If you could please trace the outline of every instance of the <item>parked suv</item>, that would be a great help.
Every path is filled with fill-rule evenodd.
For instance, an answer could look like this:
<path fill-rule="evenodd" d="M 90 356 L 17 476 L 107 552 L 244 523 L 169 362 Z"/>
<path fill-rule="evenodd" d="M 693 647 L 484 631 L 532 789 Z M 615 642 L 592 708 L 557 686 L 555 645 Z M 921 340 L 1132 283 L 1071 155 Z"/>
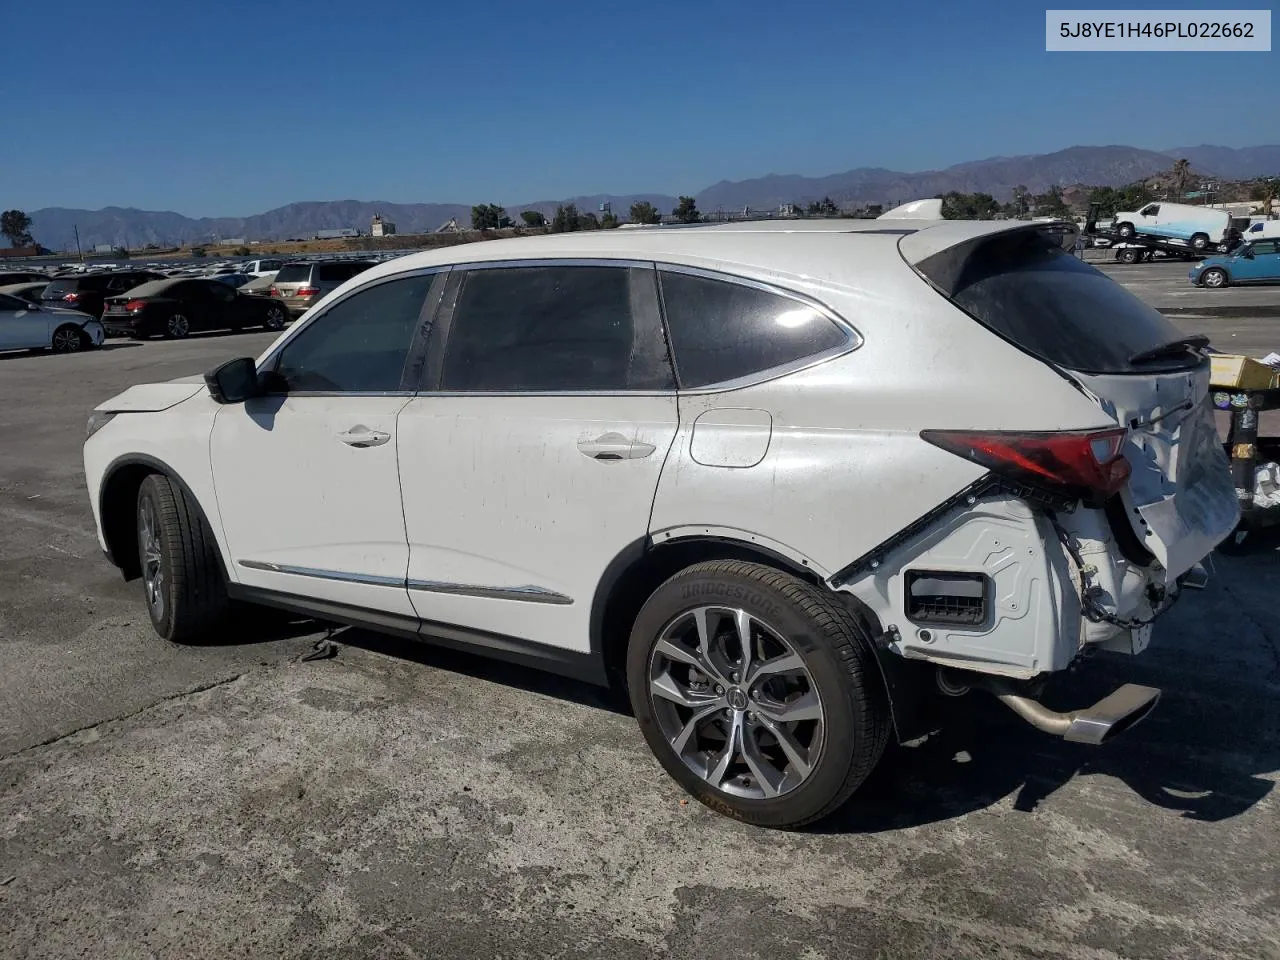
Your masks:
<path fill-rule="evenodd" d="M 172 642 L 221 638 L 231 600 L 269 605 L 626 687 L 643 735 L 666 770 L 703 803 L 746 822 L 788 828 L 829 814 L 865 780 L 892 735 L 910 740 L 932 730 L 934 695 L 989 691 L 1038 728 L 1070 740 L 1097 744 L 1144 717 L 1160 692 L 1126 684 L 1095 705 L 1057 713 L 1037 700 L 1045 681 L 1099 648 L 1138 655 L 1181 588 L 1203 581 L 1198 562 L 1234 529 L 1240 513 L 1209 403 L 1204 339 L 1183 337 L 1163 316 L 1061 247 L 1075 236 L 1057 224 L 902 220 L 579 233 L 460 246 L 396 259 L 348 280 L 256 359 L 233 360 L 200 378 L 137 386 L 100 405 L 90 418 L 83 459 L 101 547 L 127 578 L 138 578 L 155 631 Z"/>
<path fill-rule="evenodd" d="M 277 273 L 271 289 L 271 295 L 279 298 L 291 314 L 296 317 L 307 311 L 315 303 L 349 279 L 375 265 L 372 261 L 334 261 L 286 263 Z"/>
<path fill-rule="evenodd" d="M 52 279 L 42 293 L 42 300 L 73 309 L 100 319 L 103 315 L 105 298 L 123 294 L 135 287 L 147 282 L 164 278 L 162 274 L 149 271 L 116 271 L 104 273 L 59 277 Z"/>

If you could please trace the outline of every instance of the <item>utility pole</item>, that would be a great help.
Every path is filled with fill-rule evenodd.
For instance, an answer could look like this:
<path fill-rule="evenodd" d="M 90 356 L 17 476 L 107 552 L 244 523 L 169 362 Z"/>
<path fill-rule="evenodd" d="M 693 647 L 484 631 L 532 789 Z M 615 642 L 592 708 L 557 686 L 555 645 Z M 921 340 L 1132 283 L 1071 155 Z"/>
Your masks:
<path fill-rule="evenodd" d="M 83 263 L 84 259 L 80 244 L 78 233 L 78 225 L 73 223 L 73 228 L 75 235 L 76 246 L 78 257 L 81 263 Z"/>

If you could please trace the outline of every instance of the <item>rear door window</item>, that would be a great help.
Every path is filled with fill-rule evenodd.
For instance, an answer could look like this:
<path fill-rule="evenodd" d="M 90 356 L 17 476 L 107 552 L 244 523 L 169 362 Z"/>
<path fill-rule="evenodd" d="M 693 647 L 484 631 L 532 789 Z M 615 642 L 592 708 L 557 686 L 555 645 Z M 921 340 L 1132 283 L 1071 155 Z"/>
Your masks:
<path fill-rule="evenodd" d="M 810 359 L 851 344 L 851 335 L 822 312 L 800 300 L 731 280 L 665 270 L 661 274 L 662 296 L 681 388 L 696 388 L 738 380 Z"/>
<path fill-rule="evenodd" d="M 606 392 L 673 389 L 674 381 L 661 331 L 654 272 L 651 267 L 573 265 L 474 269 L 465 275 L 450 326 L 440 387 L 444 391 L 477 392 Z"/>
<path fill-rule="evenodd" d="M 1196 366 L 1203 361 L 1189 352 L 1156 362 L 1133 364 L 1129 358 L 1180 339 L 1183 333 L 1153 308 L 1100 271 L 1065 252 L 1056 238 L 1029 229 L 966 242 L 923 259 L 916 268 L 959 308 L 1003 338 L 1043 361 L 1083 373 L 1150 373 Z"/>

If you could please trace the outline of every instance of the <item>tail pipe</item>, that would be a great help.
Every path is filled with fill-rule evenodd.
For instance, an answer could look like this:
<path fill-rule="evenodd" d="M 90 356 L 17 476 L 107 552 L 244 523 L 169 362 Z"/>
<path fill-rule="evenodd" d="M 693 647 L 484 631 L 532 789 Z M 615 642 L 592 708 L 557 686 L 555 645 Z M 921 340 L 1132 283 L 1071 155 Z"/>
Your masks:
<path fill-rule="evenodd" d="M 1070 712 L 1055 712 L 1036 700 L 1020 694 L 1009 682 L 994 678 L 984 678 L 979 684 L 1035 728 L 1068 741 L 1096 745 L 1106 742 L 1133 727 L 1152 712 L 1161 697 L 1160 689 L 1134 684 L 1125 684 L 1091 706 Z"/>

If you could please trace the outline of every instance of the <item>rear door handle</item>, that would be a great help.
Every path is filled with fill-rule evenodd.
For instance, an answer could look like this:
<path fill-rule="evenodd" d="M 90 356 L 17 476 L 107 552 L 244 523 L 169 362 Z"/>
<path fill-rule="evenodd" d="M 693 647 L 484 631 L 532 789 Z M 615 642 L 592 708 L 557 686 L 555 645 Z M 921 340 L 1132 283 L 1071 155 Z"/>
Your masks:
<path fill-rule="evenodd" d="M 616 432 L 611 432 L 591 440 L 578 441 L 577 447 L 586 456 L 603 461 L 644 458 L 653 453 L 657 447 L 651 444 L 636 440 L 631 440 Z"/>
<path fill-rule="evenodd" d="M 350 446 L 358 448 L 367 448 L 382 445 L 389 441 L 391 437 L 389 433 L 376 430 L 371 430 L 362 425 L 358 425 L 343 433 L 338 434 L 338 439 Z"/>

